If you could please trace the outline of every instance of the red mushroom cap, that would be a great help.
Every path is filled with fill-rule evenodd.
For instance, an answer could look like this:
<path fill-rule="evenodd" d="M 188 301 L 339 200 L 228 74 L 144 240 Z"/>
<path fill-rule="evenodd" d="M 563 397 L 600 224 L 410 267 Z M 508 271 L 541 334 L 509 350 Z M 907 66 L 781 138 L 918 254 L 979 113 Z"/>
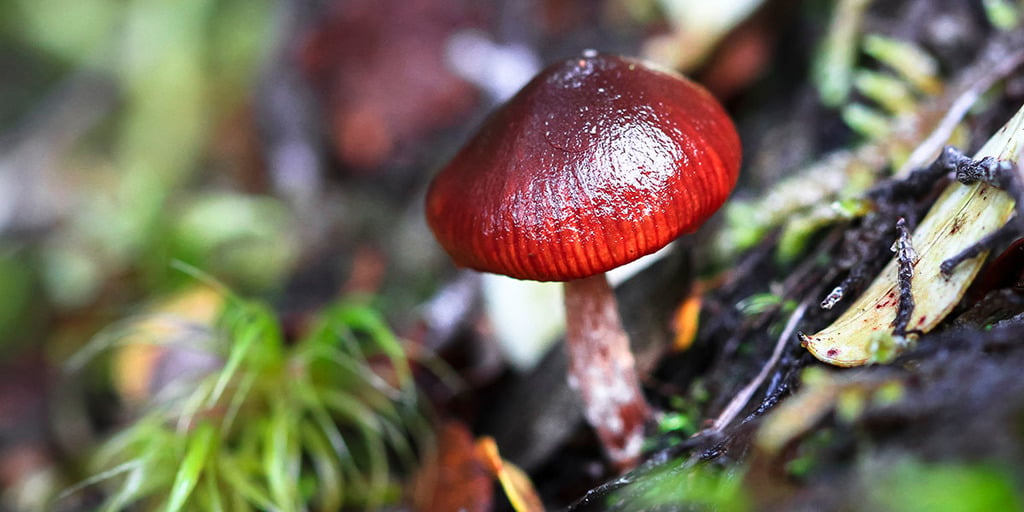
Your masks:
<path fill-rule="evenodd" d="M 439 242 L 459 266 L 538 281 L 566 281 L 602 273 L 660 249 L 681 234 L 694 231 L 723 204 L 736 183 L 741 157 L 740 143 L 733 124 L 719 103 L 703 88 L 674 73 L 653 68 L 638 60 L 586 51 L 582 56 L 549 66 L 491 116 L 447 167 L 435 177 L 426 197 L 426 218 Z"/>

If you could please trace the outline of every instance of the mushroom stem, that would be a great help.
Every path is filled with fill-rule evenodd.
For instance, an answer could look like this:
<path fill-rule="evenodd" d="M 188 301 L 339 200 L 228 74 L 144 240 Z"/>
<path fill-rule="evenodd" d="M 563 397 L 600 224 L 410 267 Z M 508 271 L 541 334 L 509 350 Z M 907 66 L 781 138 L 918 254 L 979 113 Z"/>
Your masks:
<path fill-rule="evenodd" d="M 567 325 L 567 345 L 569 365 L 569 383 L 582 396 L 585 418 L 596 431 L 610 460 L 621 469 L 631 467 L 639 456 L 644 436 L 645 423 L 650 415 L 650 410 L 641 392 L 628 336 L 622 326 L 615 296 L 603 272 L 590 277 L 566 282 L 564 289 Z"/>

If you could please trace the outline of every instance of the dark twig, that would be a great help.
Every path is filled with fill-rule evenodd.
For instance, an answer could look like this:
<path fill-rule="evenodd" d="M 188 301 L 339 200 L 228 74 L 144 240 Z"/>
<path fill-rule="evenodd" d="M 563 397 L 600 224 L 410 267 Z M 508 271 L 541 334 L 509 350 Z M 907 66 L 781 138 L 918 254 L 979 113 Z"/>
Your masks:
<path fill-rule="evenodd" d="M 1012 240 L 1018 236 L 1021 231 L 1021 228 L 1018 222 L 1011 222 L 973 244 L 954 256 L 943 261 L 940 265 L 940 272 L 945 276 L 951 275 L 954 269 L 965 261 L 972 259 L 993 248 L 1004 244 Z"/>
<path fill-rule="evenodd" d="M 884 181 L 867 193 L 867 197 L 875 203 L 875 212 L 863 219 L 860 229 L 850 232 L 844 245 L 849 273 L 838 286 L 836 286 L 820 304 L 821 309 L 830 310 L 848 294 L 858 288 L 873 275 L 863 262 L 868 261 L 883 242 L 889 244 L 892 239 L 891 219 L 895 217 L 904 219 L 916 217 L 908 202 L 910 198 L 922 197 L 932 190 L 935 184 L 952 172 L 955 167 L 955 156 L 958 152 L 944 152 L 930 165 L 913 171 L 904 178 Z"/>
<path fill-rule="evenodd" d="M 797 325 L 802 319 L 809 302 L 805 300 L 792 313 L 777 341 L 771 356 L 754 379 L 738 392 L 715 420 L 709 430 L 719 432 L 730 424 L 748 402 L 780 359 L 787 340 L 791 340 Z"/>
<path fill-rule="evenodd" d="M 886 181 L 873 189 L 868 193 L 868 197 L 877 202 L 890 202 L 897 198 L 911 196 L 919 196 L 928 192 L 943 177 L 955 171 L 963 160 L 971 160 L 953 146 L 947 146 L 933 162 L 926 167 L 915 169 L 902 179 L 895 179 Z"/>
<path fill-rule="evenodd" d="M 841 251 L 837 259 L 837 270 L 848 272 L 847 276 L 829 294 L 820 305 L 822 309 L 830 310 L 845 297 L 861 288 L 875 273 L 871 263 L 878 259 L 874 256 L 884 247 L 891 245 L 892 235 L 892 224 L 888 219 L 892 218 L 890 202 L 878 202 L 879 210 L 870 214 L 863 219 L 859 228 L 845 232 Z"/>
<path fill-rule="evenodd" d="M 946 276 L 950 275 L 955 268 L 962 263 L 1011 240 L 1020 234 L 1024 229 L 1024 200 L 1024 186 L 1017 168 L 1012 162 L 997 160 L 991 156 L 978 160 L 973 160 L 950 146 L 943 151 L 944 156 L 948 154 L 949 163 L 955 171 L 957 180 L 966 185 L 982 182 L 1003 190 L 1015 200 L 1016 216 L 1008 223 L 964 250 L 943 262 L 940 266 L 941 273 Z"/>
<path fill-rule="evenodd" d="M 898 265 L 898 272 L 899 300 L 896 317 L 893 322 L 894 335 L 902 337 L 908 333 L 906 328 L 910 321 L 915 305 L 912 290 L 912 282 L 917 255 L 912 243 L 912 237 L 904 217 L 900 217 L 896 224 L 898 236 L 892 247 L 892 251 L 896 253 Z"/>
<path fill-rule="evenodd" d="M 833 308 L 838 302 L 842 300 L 846 290 L 846 279 L 844 282 L 834 288 L 829 294 L 820 304 L 821 309 L 829 310 Z"/>

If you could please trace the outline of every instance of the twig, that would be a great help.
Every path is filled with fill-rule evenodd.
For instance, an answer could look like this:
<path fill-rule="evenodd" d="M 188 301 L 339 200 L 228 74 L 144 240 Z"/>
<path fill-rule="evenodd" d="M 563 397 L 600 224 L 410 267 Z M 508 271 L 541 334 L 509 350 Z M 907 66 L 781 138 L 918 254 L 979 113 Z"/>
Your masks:
<path fill-rule="evenodd" d="M 755 378 L 736 394 L 714 421 L 708 430 L 712 432 L 719 432 L 729 425 L 746 405 L 754 393 L 763 383 L 770 372 L 778 362 L 786 345 L 786 341 L 792 337 L 797 325 L 802 318 L 809 304 L 808 300 L 804 300 L 792 313 L 778 339 L 772 355 Z"/>
<path fill-rule="evenodd" d="M 941 263 L 940 270 L 941 274 L 948 277 L 958 265 L 983 253 L 1017 238 L 1024 229 L 1024 189 L 1019 166 L 1009 161 L 997 161 L 992 156 L 975 161 L 957 152 L 953 158 L 960 157 L 959 161 L 955 164 L 957 180 L 966 185 L 980 181 L 1005 191 L 1015 202 L 1014 206 L 1016 214 L 1006 225 Z"/>
<path fill-rule="evenodd" d="M 907 327 L 910 321 L 915 305 L 912 290 L 912 281 L 914 273 L 914 265 L 917 260 L 917 254 L 913 246 L 911 234 L 904 217 L 900 217 L 896 224 L 898 236 L 891 249 L 896 255 L 898 266 L 899 303 L 896 316 L 893 322 L 894 335 L 903 337 L 907 334 Z"/>
<path fill-rule="evenodd" d="M 826 310 L 830 310 L 844 297 L 845 293 L 844 283 L 835 287 L 829 294 L 820 304 L 820 308 Z"/>

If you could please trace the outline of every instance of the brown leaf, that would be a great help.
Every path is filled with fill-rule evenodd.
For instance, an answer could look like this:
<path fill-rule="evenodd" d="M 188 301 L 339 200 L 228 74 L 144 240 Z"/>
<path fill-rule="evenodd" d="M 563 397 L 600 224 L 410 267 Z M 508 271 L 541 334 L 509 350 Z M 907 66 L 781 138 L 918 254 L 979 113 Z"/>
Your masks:
<path fill-rule="evenodd" d="M 489 437 L 483 437 L 477 441 L 476 449 L 478 456 L 486 463 L 487 467 L 500 482 L 509 500 L 516 512 L 544 512 L 544 507 L 529 477 L 519 468 L 513 464 L 501 458 L 495 441 Z"/>
<path fill-rule="evenodd" d="M 423 464 L 415 476 L 412 485 L 413 509 L 423 512 L 445 512 L 449 511 L 484 512 L 491 510 L 493 503 L 493 485 L 489 472 L 474 446 L 472 435 L 464 424 L 451 419 L 439 428 L 436 452 L 427 455 Z"/>

